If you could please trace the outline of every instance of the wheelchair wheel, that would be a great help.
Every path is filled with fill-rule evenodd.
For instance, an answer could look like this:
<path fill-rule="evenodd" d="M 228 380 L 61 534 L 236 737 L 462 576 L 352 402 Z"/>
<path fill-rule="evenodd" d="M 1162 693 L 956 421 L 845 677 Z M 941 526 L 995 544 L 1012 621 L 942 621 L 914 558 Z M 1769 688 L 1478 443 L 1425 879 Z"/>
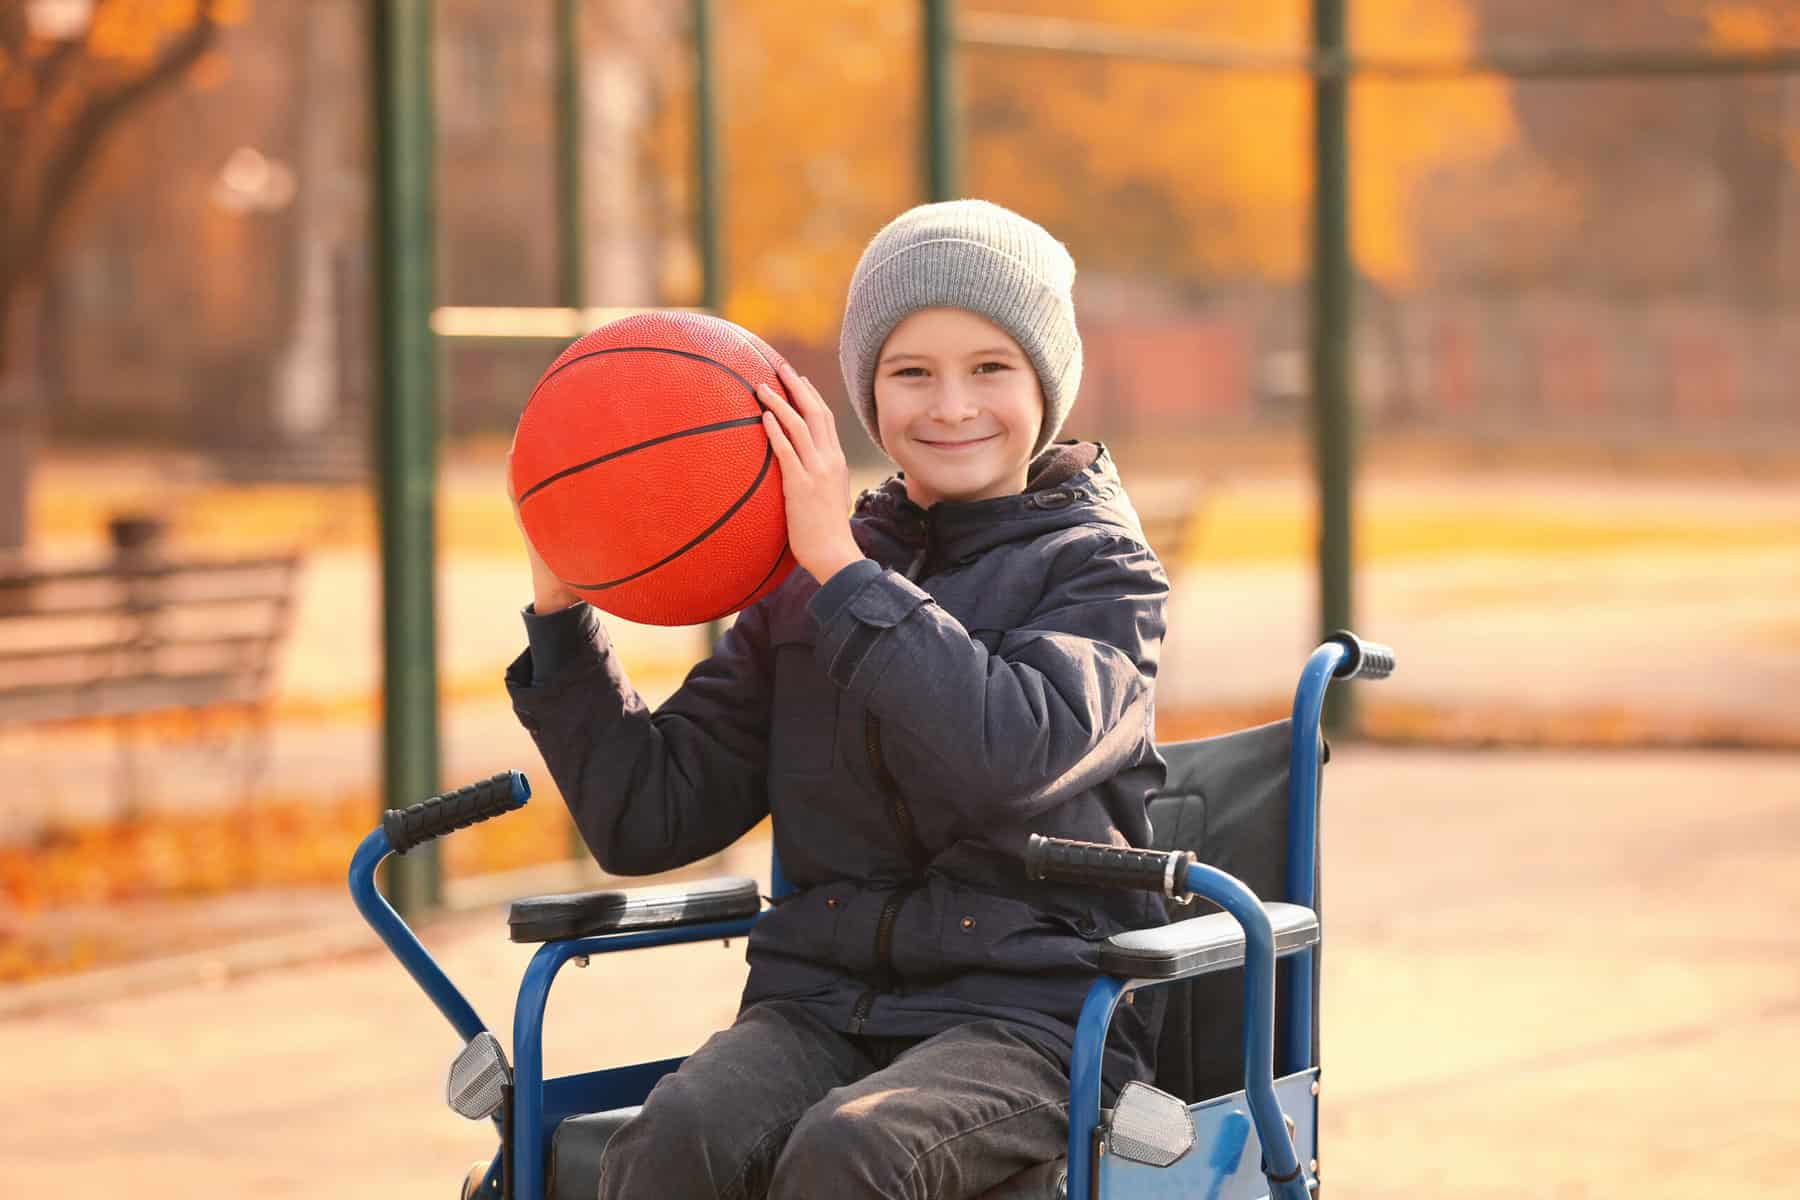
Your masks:
<path fill-rule="evenodd" d="M 475 1200 L 491 1164 L 490 1160 L 478 1160 L 470 1166 L 460 1189 L 459 1200 Z"/>

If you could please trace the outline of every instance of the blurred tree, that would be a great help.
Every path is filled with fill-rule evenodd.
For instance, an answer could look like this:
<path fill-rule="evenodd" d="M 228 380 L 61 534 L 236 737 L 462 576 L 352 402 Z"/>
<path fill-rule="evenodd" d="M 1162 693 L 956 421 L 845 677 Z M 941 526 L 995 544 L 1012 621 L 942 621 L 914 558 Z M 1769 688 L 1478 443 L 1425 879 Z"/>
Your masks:
<path fill-rule="evenodd" d="M 1710 296 L 1753 308 L 1774 305 L 1782 291 L 1777 254 L 1795 159 L 1776 150 L 1800 106 L 1795 79 L 1771 74 L 1685 78 L 1616 76 L 1595 80 L 1519 80 L 1510 88 L 1519 141 L 1491 165 L 1443 166 L 1431 184 L 1437 203 L 1424 215 L 1430 282 L 1478 284 L 1507 289 L 1540 288 L 1621 297 Z M 1529 46 L 1634 51 L 1704 48 L 1741 51 L 1768 50 L 1800 41 L 1800 11 L 1788 0 L 1617 0 L 1609 4 L 1570 5 L 1561 0 L 1468 0 L 1477 46 Z"/>
<path fill-rule="evenodd" d="M 0 0 L 0 448 L 0 550 L 23 546 L 31 443 L 42 398 L 39 318 L 43 283 L 97 152 L 143 104 L 181 79 L 204 58 L 220 25 L 240 20 L 244 0 Z"/>
<path fill-rule="evenodd" d="M 968 48 L 959 54 L 965 190 L 1014 207 L 1041 221 L 1070 244 L 1085 273 L 1153 278 L 1203 287 L 1223 280 L 1295 280 L 1306 269 L 1310 152 L 1310 86 L 1300 74 L 1230 74 L 1154 63 Z M 819 340 L 835 329 L 855 258 L 880 224 L 921 196 L 919 5 L 842 0 L 795 21 L 787 0 L 741 0 L 722 11 L 721 48 L 731 316 L 773 335 Z M 1353 229 L 1360 268 L 1382 284 L 1405 286 L 1422 274 L 1414 228 L 1434 174 L 1446 166 L 1489 164 L 1518 140 L 1506 82 L 1484 77 L 1450 82 L 1358 84 L 1353 109 Z M 1309 38 L 1305 3 L 1195 5 L 1189 0 L 980 0 L 964 10 L 1071 19 L 1141 32 L 1165 31 L 1247 51 L 1303 52 Z M 1471 51 L 1476 27 L 1464 0 L 1360 0 L 1351 7 L 1356 48 L 1387 54 L 1449 55 Z M 690 150 L 687 78 L 669 69 L 655 148 L 660 178 L 673 182 L 664 210 L 683 222 Z M 664 290 L 671 303 L 696 294 L 691 271 L 676 255 Z"/>
<path fill-rule="evenodd" d="M 1202 286 L 1224 279 L 1296 280 L 1309 268 L 1308 228 L 1312 177 L 1310 82 L 1300 74 L 1232 73 L 1128 61 L 967 52 L 964 71 L 970 108 L 967 176 L 972 187 L 1035 214 L 1063 234 L 1089 269 L 1169 276 Z M 1358 81 L 1351 94 L 1351 234 L 1360 272 L 1383 284 L 1405 286 L 1416 278 L 1419 254 L 1413 231 L 1424 182 L 1447 164 L 1487 164 L 1517 138 L 1507 85 L 1489 76 L 1446 82 Z M 1144 33 L 1170 31 L 1211 45 L 1254 53 L 1303 53 L 1309 45 L 1309 8 L 1304 3 L 1196 5 L 1182 0 L 983 0 L 982 10 L 1099 22 Z M 1358 53 L 1449 58 L 1472 51 L 1476 26 L 1463 0 L 1357 0 L 1349 6 L 1351 44 Z"/>
<path fill-rule="evenodd" d="M 1729 127 L 1721 131 L 1721 154 L 1735 173 L 1729 252 L 1738 298 L 1752 305 L 1774 307 L 1792 298 L 1795 280 L 1800 277 L 1800 247 L 1795 236 L 1800 202 L 1800 76 L 1789 74 L 1775 78 L 1739 82 L 1735 97 L 1739 102 Z M 1708 44 L 1721 51 L 1763 52 L 1800 46 L 1800 10 L 1791 3 L 1776 5 L 1739 0 L 1710 0 L 1702 5 Z"/>

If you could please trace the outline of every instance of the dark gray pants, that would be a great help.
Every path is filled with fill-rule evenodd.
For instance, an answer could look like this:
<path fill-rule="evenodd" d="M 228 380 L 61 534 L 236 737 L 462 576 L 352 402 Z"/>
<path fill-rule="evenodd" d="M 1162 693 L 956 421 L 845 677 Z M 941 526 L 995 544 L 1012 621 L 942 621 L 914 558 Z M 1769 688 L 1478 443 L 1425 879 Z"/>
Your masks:
<path fill-rule="evenodd" d="M 715 1035 L 653 1089 L 640 1115 L 616 1134 L 604 1153 L 601 1200 L 645 1200 L 656 1197 L 792 1200 L 798 1196 L 834 1200 L 1043 1196 L 1067 1144 L 1068 1066 L 1000 1021 L 972 1022 L 924 1040 L 847 1036 L 833 1031 L 797 1004 L 769 1001 L 746 1008 L 732 1027 Z"/>

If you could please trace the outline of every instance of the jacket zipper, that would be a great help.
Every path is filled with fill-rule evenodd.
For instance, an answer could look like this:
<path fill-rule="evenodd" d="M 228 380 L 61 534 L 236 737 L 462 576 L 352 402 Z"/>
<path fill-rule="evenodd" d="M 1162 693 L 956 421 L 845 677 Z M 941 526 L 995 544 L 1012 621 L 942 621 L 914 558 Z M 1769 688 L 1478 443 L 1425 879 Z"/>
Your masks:
<path fill-rule="evenodd" d="M 872 771 L 888 803 L 888 810 L 902 850 L 912 866 L 915 880 L 922 876 L 927 857 L 907 802 L 885 761 L 880 742 L 880 719 L 872 712 L 865 712 L 865 748 Z M 891 958 L 893 930 L 900 908 L 915 888 L 916 884 L 898 888 L 885 903 L 878 919 L 875 946 L 875 981 L 858 998 L 849 1023 L 849 1033 L 859 1035 L 878 993 L 891 990 L 894 982 Z M 924 528 L 924 545 L 906 573 L 909 579 L 916 579 L 929 556 L 931 539 L 930 516 L 928 511 Z"/>
<path fill-rule="evenodd" d="M 912 866 L 915 880 L 922 874 L 926 859 L 924 848 L 918 839 L 910 808 L 886 764 L 880 748 L 880 721 L 872 712 L 865 715 L 865 743 L 872 769 L 889 803 L 889 813 L 903 850 Z M 878 994 L 893 989 L 893 973 L 891 960 L 893 928 L 901 907 L 914 889 L 911 884 L 896 890 L 885 903 L 878 920 L 875 944 L 875 981 L 859 997 L 852 1014 L 848 1032 L 859 1034 Z"/>
<path fill-rule="evenodd" d="M 893 929 L 900 909 L 913 890 L 910 885 L 896 890 L 885 903 L 878 919 L 875 946 L 875 959 L 877 974 L 873 984 L 859 996 L 850 1021 L 848 1033 L 859 1034 L 878 994 L 892 989 L 893 977 L 891 958 Z"/>

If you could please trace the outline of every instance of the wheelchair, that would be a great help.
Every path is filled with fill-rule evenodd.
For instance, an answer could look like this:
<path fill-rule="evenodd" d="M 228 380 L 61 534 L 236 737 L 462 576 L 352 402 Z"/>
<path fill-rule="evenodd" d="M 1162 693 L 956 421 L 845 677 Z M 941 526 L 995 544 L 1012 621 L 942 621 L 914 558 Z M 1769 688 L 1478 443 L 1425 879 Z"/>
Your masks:
<path fill-rule="evenodd" d="M 1025 859 L 1028 876 L 1102 887 L 1144 888 L 1167 896 L 1174 917 L 1168 925 L 1116 934 L 1103 944 L 1099 968 L 1079 1017 L 1072 1061 L 1069 1135 L 1065 1169 L 1031 1173 L 1047 1198 L 1125 1200 L 1167 1198 L 1307 1200 L 1318 1192 L 1320 885 L 1318 827 L 1321 769 L 1330 754 L 1319 728 L 1326 690 L 1332 679 L 1385 678 L 1395 667 L 1392 650 L 1344 631 L 1318 645 L 1304 664 L 1289 719 L 1209 738 L 1161 745 L 1169 768 L 1165 785 L 1148 796 L 1155 845 L 1142 850 L 1032 836 Z M 681 1065 L 680 1057 L 546 1079 L 541 1027 L 550 988 L 565 963 L 619 950 L 747 936 L 762 906 L 756 880 L 725 878 L 683 885 L 523 898 L 512 903 L 508 926 L 514 942 L 541 943 L 524 972 L 515 1007 L 511 1057 L 381 894 L 375 870 L 387 855 L 523 806 L 530 792 L 523 774 L 510 771 L 406 809 L 389 811 L 353 854 L 348 884 L 360 912 L 466 1043 L 451 1065 L 446 1096 L 455 1112 L 497 1125 L 499 1150 L 463 1180 L 463 1200 L 587 1200 L 597 1194 L 601 1158 L 609 1137 L 635 1115 L 657 1080 Z M 1102 1107 L 1101 1056 L 1114 1009 L 1133 989 L 1170 987 L 1154 1082 L 1129 1082 L 1110 1107 Z M 792 891 L 773 860 L 770 889 L 777 898 Z"/>

